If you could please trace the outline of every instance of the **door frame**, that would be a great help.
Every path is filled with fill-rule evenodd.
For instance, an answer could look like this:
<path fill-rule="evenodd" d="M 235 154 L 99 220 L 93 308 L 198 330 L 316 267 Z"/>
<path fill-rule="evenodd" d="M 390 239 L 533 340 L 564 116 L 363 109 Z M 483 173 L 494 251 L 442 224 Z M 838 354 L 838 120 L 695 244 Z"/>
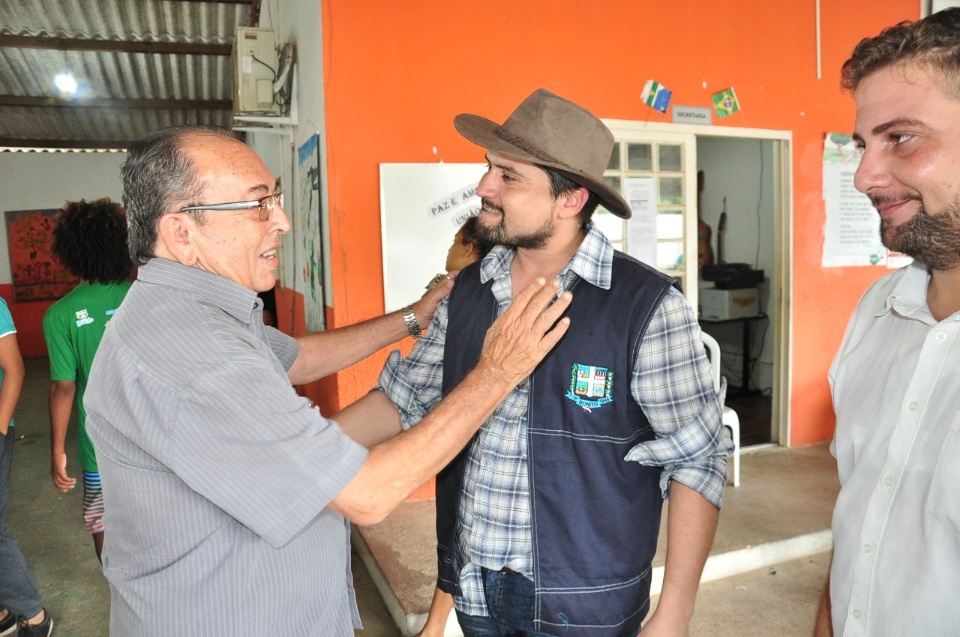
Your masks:
<path fill-rule="evenodd" d="M 687 255 L 696 255 L 696 137 L 719 137 L 774 141 L 774 162 L 777 167 L 774 220 L 777 235 L 774 272 L 770 284 L 776 316 L 773 322 L 774 341 L 772 420 L 778 424 L 776 441 L 772 445 L 790 446 L 791 380 L 792 343 L 791 339 L 793 262 L 792 253 L 794 212 L 793 208 L 792 131 L 689 124 L 677 124 L 614 119 L 602 119 L 618 141 L 660 141 L 667 133 L 672 139 L 676 135 L 689 136 L 692 142 L 685 144 L 688 152 L 692 143 L 692 153 L 685 158 L 685 182 Z M 697 303 L 695 288 L 688 296 L 693 304 Z M 759 445 L 753 448 L 762 448 L 768 445 Z M 688 256 L 687 261 L 696 261 Z"/>

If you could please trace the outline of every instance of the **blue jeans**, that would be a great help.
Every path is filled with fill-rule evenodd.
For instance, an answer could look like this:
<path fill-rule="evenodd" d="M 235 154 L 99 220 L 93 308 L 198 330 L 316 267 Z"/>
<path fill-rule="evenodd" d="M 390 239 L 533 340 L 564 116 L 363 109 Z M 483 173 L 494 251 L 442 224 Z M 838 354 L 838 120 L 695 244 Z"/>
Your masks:
<path fill-rule="evenodd" d="M 16 616 L 23 618 L 31 618 L 40 613 L 42 606 L 37 584 L 21 551 L 12 537 L 5 517 L 10 490 L 15 427 L 10 426 L 6 436 L 0 436 L 0 607 L 7 608 Z"/>
<path fill-rule="evenodd" d="M 518 573 L 481 569 L 484 585 L 486 603 L 489 616 L 472 616 L 457 611 L 457 617 L 465 637 L 550 637 L 546 634 L 535 630 L 533 621 L 535 604 L 534 583 Z"/>

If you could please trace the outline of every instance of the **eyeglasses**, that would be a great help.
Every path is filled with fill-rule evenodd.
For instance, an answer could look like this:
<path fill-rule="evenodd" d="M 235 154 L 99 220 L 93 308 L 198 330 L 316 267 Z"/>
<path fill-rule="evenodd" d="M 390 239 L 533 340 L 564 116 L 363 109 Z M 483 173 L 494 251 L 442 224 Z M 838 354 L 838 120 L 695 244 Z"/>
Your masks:
<path fill-rule="evenodd" d="M 222 211 L 241 210 L 253 208 L 258 208 L 259 212 L 259 219 L 262 223 L 268 221 L 275 206 L 283 207 L 283 192 L 278 192 L 264 197 L 258 200 L 191 206 L 182 208 L 177 212 L 198 211 Z"/>

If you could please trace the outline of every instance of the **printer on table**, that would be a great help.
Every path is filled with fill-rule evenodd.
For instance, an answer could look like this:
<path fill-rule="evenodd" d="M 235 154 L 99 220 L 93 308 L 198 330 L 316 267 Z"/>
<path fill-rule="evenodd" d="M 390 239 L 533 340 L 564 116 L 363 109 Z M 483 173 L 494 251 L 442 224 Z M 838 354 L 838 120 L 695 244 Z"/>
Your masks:
<path fill-rule="evenodd" d="M 755 269 L 744 263 L 722 263 L 705 265 L 700 269 L 699 312 L 700 318 L 711 320 L 725 320 L 759 315 L 758 291 L 757 286 L 764 281 L 764 271 Z"/>

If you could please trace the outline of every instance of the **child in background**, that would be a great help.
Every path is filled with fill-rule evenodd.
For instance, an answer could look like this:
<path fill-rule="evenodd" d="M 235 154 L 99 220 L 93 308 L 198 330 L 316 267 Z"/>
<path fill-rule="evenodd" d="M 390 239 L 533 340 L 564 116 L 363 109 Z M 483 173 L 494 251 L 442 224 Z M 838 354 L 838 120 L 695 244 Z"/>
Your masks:
<path fill-rule="evenodd" d="M 477 217 L 471 217 L 460 227 L 448 252 L 445 265 L 447 272 L 458 271 L 474 262 L 481 260 L 494 246 L 484 242 L 476 235 Z M 436 587 L 426 622 L 421 631 L 414 637 L 443 637 L 447 621 L 453 606 L 452 596 Z M 439 275 L 433 279 L 435 283 L 445 276 Z"/>
<path fill-rule="evenodd" d="M 122 205 L 106 198 L 91 202 L 68 202 L 57 216 L 53 233 L 52 252 L 66 269 L 81 279 L 81 283 L 47 310 L 43 320 L 43 330 L 50 361 L 51 384 L 49 398 L 51 437 L 51 473 L 54 484 L 60 491 L 67 492 L 75 487 L 77 479 L 68 474 L 65 441 L 73 404 L 77 406 L 77 461 L 83 481 L 83 497 L 82 512 L 85 530 L 92 535 L 97 559 L 101 557 L 103 542 L 103 499 L 98 468 L 92 442 L 86 432 L 83 396 L 92 362 L 107 325 L 129 289 L 133 265 L 128 253 L 126 219 Z"/>

